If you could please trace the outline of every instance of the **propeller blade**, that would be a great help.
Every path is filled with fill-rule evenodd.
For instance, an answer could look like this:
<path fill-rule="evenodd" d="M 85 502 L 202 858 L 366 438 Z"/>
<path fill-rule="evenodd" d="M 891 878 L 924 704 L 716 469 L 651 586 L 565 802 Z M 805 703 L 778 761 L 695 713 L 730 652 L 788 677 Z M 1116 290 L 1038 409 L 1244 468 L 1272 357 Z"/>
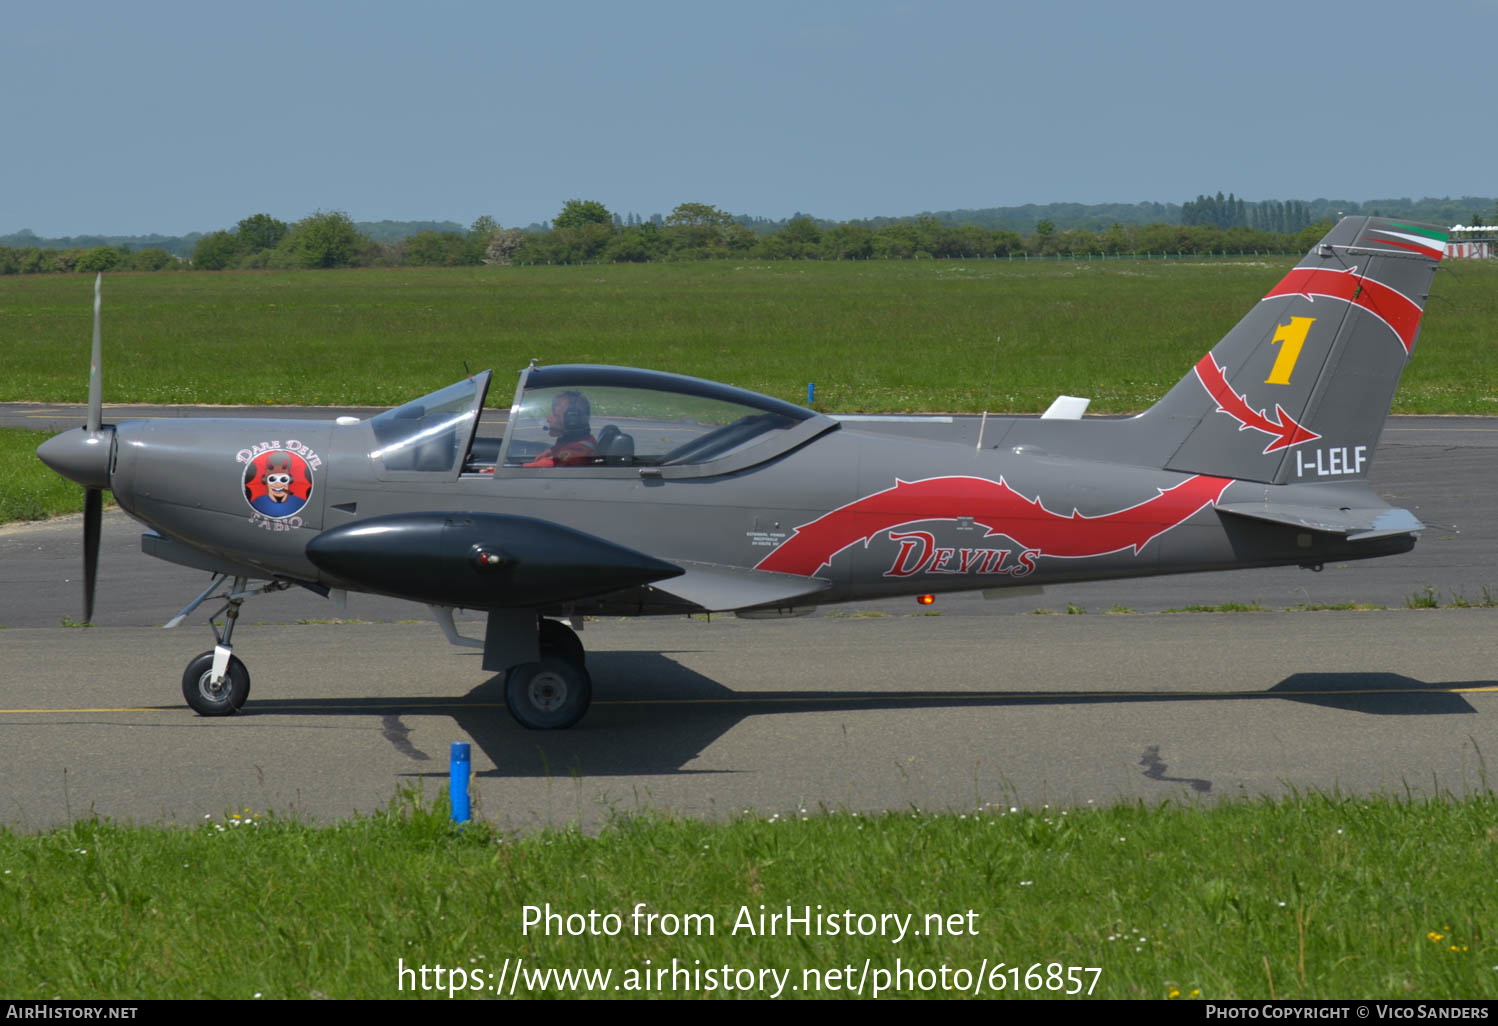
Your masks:
<path fill-rule="evenodd" d="M 102 422 L 101 338 L 100 324 L 102 273 L 96 275 L 91 362 L 87 419 L 87 431 L 91 434 L 96 433 L 100 430 Z"/>
<path fill-rule="evenodd" d="M 94 602 L 102 518 L 102 489 L 85 487 L 84 527 L 84 622 L 91 622 Z M 101 323 L 102 272 L 96 276 L 87 422 L 87 433 L 92 436 L 102 431 Z"/>
<path fill-rule="evenodd" d="M 84 523 L 84 622 L 91 622 L 92 617 L 100 542 L 102 511 L 102 490 L 88 487 L 85 491 Z"/>

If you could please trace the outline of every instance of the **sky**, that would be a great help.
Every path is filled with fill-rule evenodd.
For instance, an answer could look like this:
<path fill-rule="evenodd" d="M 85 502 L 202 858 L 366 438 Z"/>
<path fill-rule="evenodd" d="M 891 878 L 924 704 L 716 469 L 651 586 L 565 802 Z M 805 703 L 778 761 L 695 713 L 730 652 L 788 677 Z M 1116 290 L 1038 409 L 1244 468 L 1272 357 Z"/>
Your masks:
<path fill-rule="evenodd" d="M 776 220 L 800 212 L 832 220 L 1035 203 L 1180 202 L 1221 190 L 1249 200 L 1498 195 L 1491 42 L 1498 37 L 1498 0 L 1257 0 L 1253 3 L 907 0 L 516 2 L 165 2 L 26 4 L 7 3 L 0 40 L 0 235 L 27 228 L 43 236 L 211 232 L 260 211 L 290 222 L 318 210 L 342 210 L 358 221 L 494 219 L 508 227 L 551 219 L 568 199 L 598 200 L 618 214 L 666 214 L 685 201 Z"/>

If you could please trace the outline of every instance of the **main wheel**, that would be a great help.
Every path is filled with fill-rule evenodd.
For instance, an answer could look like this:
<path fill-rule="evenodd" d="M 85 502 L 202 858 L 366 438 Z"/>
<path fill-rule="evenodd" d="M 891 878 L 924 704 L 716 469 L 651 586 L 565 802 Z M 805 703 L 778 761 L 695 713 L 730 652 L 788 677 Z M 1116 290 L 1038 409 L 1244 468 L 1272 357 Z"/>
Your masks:
<path fill-rule="evenodd" d="M 575 631 L 568 625 L 556 620 L 541 618 L 538 627 L 540 652 L 543 657 L 552 656 L 579 666 L 585 666 L 585 650 Z"/>
<path fill-rule="evenodd" d="M 182 687 L 185 700 L 192 709 L 202 716 L 225 716 L 237 712 L 246 701 L 250 688 L 250 677 L 244 663 L 237 657 L 231 655 L 224 680 L 215 687 L 212 680 L 214 652 L 210 650 L 194 658 L 188 665 L 183 676 Z"/>
<path fill-rule="evenodd" d="M 506 704 L 513 717 L 526 729 L 562 729 L 572 726 L 585 714 L 591 701 L 591 680 L 584 666 L 551 656 L 543 656 L 540 661 L 515 665 L 506 672 L 505 686 Z"/>

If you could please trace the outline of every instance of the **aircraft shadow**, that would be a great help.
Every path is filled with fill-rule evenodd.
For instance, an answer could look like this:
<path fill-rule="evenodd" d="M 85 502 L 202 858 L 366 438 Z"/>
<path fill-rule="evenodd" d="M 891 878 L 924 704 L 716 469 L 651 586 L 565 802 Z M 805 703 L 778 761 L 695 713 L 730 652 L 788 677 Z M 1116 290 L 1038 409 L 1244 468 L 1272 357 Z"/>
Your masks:
<path fill-rule="evenodd" d="M 369 715 L 382 716 L 385 739 L 414 762 L 412 776 L 445 776 L 447 752 L 425 752 L 412 745 L 402 715 L 447 713 L 496 766 L 481 775 L 501 777 L 558 777 L 737 772 L 686 768 L 710 745 L 746 718 L 757 715 L 1018 706 L 1076 706 L 1100 704 L 1285 700 L 1374 715 L 1457 715 L 1477 712 L 1457 689 L 1498 686 L 1490 682 L 1431 683 L 1392 673 L 1295 673 L 1263 692 L 1133 692 L 1102 689 L 1052 692 L 1006 690 L 945 692 L 932 690 L 864 691 L 830 690 L 764 691 L 733 690 L 657 652 L 601 652 L 589 658 L 594 677 L 594 705 L 580 725 L 564 732 L 528 731 L 516 724 L 505 709 L 502 675 L 491 676 L 462 699 L 306 699 L 250 703 L 240 715 Z"/>

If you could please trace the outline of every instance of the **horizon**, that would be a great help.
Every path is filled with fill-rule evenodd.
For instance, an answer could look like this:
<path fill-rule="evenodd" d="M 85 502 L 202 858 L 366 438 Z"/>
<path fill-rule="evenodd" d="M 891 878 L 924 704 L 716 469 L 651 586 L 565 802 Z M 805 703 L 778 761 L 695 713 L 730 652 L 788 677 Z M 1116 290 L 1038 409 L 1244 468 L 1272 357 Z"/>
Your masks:
<path fill-rule="evenodd" d="M 42 240 L 81 238 L 145 238 L 180 239 L 222 230 L 233 230 L 241 219 L 265 212 L 289 225 L 320 211 L 310 211 L 300 217 L 285 217 L 266 211 L 253 211 L 239 215 L 226 225 L 177 233 L 154 231 L 130 233 L 102 231 L 87 231 L 67 233 L 45 233 L 28 226 L 0 232 L 0 239 L 26 235 Z M 1033 202 L 994 207 L 965 206 L 939 210 L 928 208 L 914 213 L 865 215 L 836 222 L 843 223 L 877 220 L 900 220 L 962 212 L 982 213 L 991 210 L 1007 210 L 1053 206 L 1138 206 L 1153 205 L 1181 207 L 1183 201 L 1104 201 L 1096 204 L 1062 200 L 1048 203 Z M 1274 197 L 1257 200 L 1236 197 L 1251 206 L 1263 202 L 1346 203 L 1360 207 L 1385 202 L 1440 202 L 1456 204 L 1466 200 L 1475 200 L 1489 206 L 1498 203 L 1498 197 L 1482 196 L 1445 196 L 1423 195 L 1417 199 L 1412 196 L 1392 197 L 1388 196 L 1357 200 L 1323 197 L 1304 199 L 1297 197 Z M 363 218 L 348 214 L 355 224 L 451 224 L 466 232 L 480 215 L 461 221 L 453 218 L 407 217 Z M 798 211 L 776 218 L 764 215 L 729 211 L 734 216 L 779 223 L 798 216 L 809 216 L 818 221 L 833 221 L 811 212 Z M 647 220 L 654 216 L 667 216 L 668 211 L 613 210 L 609 211 L 621 218 L 635 213 Z M 527 229 L 553 220 L 553 216 L 526 224 L 501 225 L 501 227 Z M 1498 211 L 1487 211 L 1486 221 L 1498 225 Z"/>

